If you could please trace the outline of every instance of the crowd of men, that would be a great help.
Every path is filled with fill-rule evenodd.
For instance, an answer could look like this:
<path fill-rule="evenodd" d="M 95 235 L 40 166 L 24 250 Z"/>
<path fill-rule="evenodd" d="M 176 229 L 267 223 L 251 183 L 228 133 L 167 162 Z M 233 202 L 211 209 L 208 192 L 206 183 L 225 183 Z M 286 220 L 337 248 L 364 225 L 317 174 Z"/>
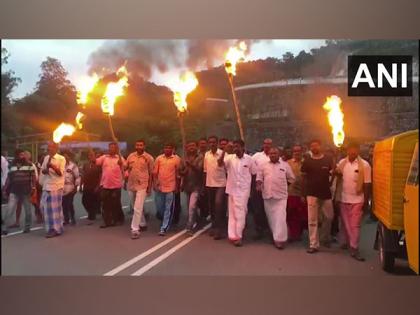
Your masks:
<path fill-rule="evenodd" d="M 4 160 L 2 156 L 2 182 L 4 194 L 8 197 L 8 206 L 2 222 L 2 234 L 8 234 L 9 228 L 19 226 L 18 213 L 22 207 L 25 213 L 24 233 L 29 232 L 32 220 L 31 202 L 35 208 L 38 222 L 44 221 L 47 238 L 59 236 L 64 232 L 63 226 L 76 223 L 73 199 L 78 190 L 82 193 L 82 203 L 88 214 L 88 224 L 93 224 L 98 214 L 102 216 L 103 222 L 100 229 L 124 224 L 125 218 L 121 202 L 121 192 L 124 187 L 128 192 L 133 212 L 130 237 L 137 240 L 151 218 L 144 213 L 145 198 L 154 192 L 157 218 L 160 222 L 159 235 L 165 236 L 173 224 L 179 223 L 181 208 L 181 191 L 187 196 L 187 235 L 191 236 L 210 221 L 211 227 L 208 234 L 216 240 L 227 238 L 234 246 L 242 246 L 248 211 L 252 212 L 255 229 L 254 239 L 264 238 L 269 233 L 275 247 L 279 249 L 285 248 L 287 242 L 300 241 L 304 230 L 308 230 L 309 243 L 307 253 L 312 254 L 318 252 L 321 246 L 329 247 L 333 239 L 338 238 L 342 249 L 349 249 L 351 257 L 360 261 L 364 260 L 359 251 L 360 228 L 364 210 L 370 197 L 371 168 L 368 162 L 360 157 L 358 143 L 349 143 L 346 148 L 346 156 L 337 156 L 336 152 L 323 151 L 320 140 L 311 140 L 308 150 L 300 145 L 293 146 L 291 152 L 274 146 L 271 139 L 264 139 L 261 151 L 252 155 L 247 154 L 243 140 L 230 141 L 212 136 L 198 141 L 187 141 L 183 158 L 176 154 L 175 146 L 169 143 L 164 145 L 162 153 L 154 159 L 146 150 L 145 140 L 137 140 L 134 151 L 125 158 L 119 153 L 118 143 L 110 143 L 108 152 L 102 155 L 91 150 L 88 153 L 88 161 L 79 169 L 70 151 L 58 152 L 59 146 L 49 142 L 47 155 L 39 160 L 40 164 L 33 164 L 29 153 L 18 149 L 6 175 L 3 169 Z M 18 219 L 11 225 L 14 214 Z"/>

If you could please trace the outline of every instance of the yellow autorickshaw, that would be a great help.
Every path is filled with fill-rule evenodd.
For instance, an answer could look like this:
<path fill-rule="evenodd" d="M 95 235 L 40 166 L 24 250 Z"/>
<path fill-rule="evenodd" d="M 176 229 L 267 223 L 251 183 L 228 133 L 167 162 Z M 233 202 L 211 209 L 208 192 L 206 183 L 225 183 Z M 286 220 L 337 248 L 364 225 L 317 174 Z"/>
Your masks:
<path fill-rule="evenodd" d="M 395 258 L 408 258 L 410 268 L 418 274 L 419 270 L 419 217 L 418 188 L 418 141 L 419 135 L 418 130 L 412 130 L 380 141 L 375 144 L 373 158 L 373 176 L 372 180 L 373 194 L 373 211 L 378 220 L 378 226 L 375 243 L 375 249 L 379 249 L 379 255 L 382 267 L 386 272 L 392 272 L 394 268 Z"/>

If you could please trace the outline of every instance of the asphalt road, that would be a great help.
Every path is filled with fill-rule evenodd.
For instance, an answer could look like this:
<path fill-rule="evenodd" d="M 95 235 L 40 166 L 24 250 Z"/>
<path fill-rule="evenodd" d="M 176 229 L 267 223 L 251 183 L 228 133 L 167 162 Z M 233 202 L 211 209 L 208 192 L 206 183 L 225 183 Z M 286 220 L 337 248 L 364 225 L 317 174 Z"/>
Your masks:
<path fill-rule="evenodd" d="M 377 253 L 373 248 L 376 224 L 363 223 L 361 239 L 361 251 L 365 258 L 366 262 L 359 262 L 349 257 L 348 253 L 342 250 L 335 243 L 330 249 L 323 249 L 315 255 L 308 255 L 305 250 L 307 243 L 306 239 L 298 243 L 290 243 L 284 251 L 277 250 L 271 244 L 269 239 L 253 241 L 252 217 L 248 217 L 249 225 L 245 232 L 244 246 L 239 248 L 232 246 L 226 239 L 215 241 L 207 235 L 206 227 L 199 231 L 192 237 L 187 237 L 184 228 L 186 220 L 185 213 L 185 204 L 183 204 L 183 213 L 178 227 L 173 227 L 165 237 L 158 236 L 159 222 L 154 217 L 155 210 L 153 199 L 147 198 L 145 208 L 151 217 L 148 230 L 142 233 L 140 239 L 130 240 L 130 219 L 127 194 L 123 192 L 123 203 L 126 220 L 125 225 L 104 229 L 97 228 L 103 222 L 98 218 L 94 225 L 87 226 L 86 213 L 80 201 L 80 194 L 75 198 L 77 225 L 73 227 L 66 227 L 63 236 L 46 240 L 42 225 L 34 225 L 31 233 L 22 234 L 20 229 L 11 230 L 9 235 L 1 238 L 1 251 L 2 275 L 103 275 L 112 276 L 133 275 L 137 276 L 148 275 L 266 275 L 274 276 L 289 275 L 338 275 L 389 276 L 380 267 Z M 412 275 L 405 261 L 397 261 L 395 275 Z"/>

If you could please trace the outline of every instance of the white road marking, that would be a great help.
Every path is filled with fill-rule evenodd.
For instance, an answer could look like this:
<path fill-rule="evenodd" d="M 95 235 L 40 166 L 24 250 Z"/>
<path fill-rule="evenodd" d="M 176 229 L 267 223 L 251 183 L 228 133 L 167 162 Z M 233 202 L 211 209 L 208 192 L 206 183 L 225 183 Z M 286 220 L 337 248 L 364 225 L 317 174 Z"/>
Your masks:
<path fill-rule="evenodd" d="M 6 235 L 2 235 L 1 238 L 3 238 L 15 235 L 22 234 L 23 232 L 23 230 L 18 231 L 14 232 L 13 232 Z M 34 231 L 39 230 L 45 228 L 42 226 L 38 227 L 36 227 L 29 229 L 32 231 Z"/>
<path fill-rule="evenodd" d="M 3 238 L 15 235 L 23 234 L 23 230 L 21 230 L 19 231 L 13 232 L 6 235 L 2 235 L 1 238 Z M 42 229 L 44 227 L 35 227 L 30 229 L 32 230 L 30 231 L 34 231 Z M 86 219 L 89 217 L 87 216 L 82 216 L 78 219 Z M 124 209 L 129 208 L 129 205 L 121 207 Z M 6 207 L 7 205 L 8 204 L 3 204 L 2 207 Z M 146 200 L 146 202 L 149 202 L 153 200 L 151 200 Z"/>
<path fill-rule="evenodd" d="M 210 228 L 211 224 L 209 224 L 203 228 L 195 233 L 192 237 L 186 239 L 155 259 L 132 274 L 130 275 L 135 276 L 140 276 L 154 267 L 161 262 L 180 249 L 189 243 Z"/>
<path fill-rule="evenodd" d="M 184 229 L 166 240 L 158 244 L 137 256 L 124 263 L 108 272 L 103 275 L 106 276 L 112 276 L 118 273 L 132 265 L 143 259 L 154 252 L 158 250 L 164 246 L 178 238 L 182 235 L 186 233 L 186 229 Z"/>

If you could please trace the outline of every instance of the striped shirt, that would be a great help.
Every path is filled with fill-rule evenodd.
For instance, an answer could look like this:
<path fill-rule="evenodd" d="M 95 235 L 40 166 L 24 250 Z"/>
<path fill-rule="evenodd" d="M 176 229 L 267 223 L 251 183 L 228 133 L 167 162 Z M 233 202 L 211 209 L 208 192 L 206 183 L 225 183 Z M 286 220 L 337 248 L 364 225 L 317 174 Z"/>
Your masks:
<path fill-rule="evenodd" d="M 21 163 L 16 161 L 14 161 L 10 169 L 8 174 L 8 178 L 9 192 L 15 194 L 22 195 L 22 194 L 26 195 L 31 193 L 32 188 L 35 181 L 35 168 L 32 164 L 25 161 Z"/>
<path fill-rule="evenodd" d="M 80 185 L 80 178 L 79 169 L 77 165 L 73 162 L 71 161 L 68 163 L 66 163 L 64 177 L 65 175 L 65 180 L 63 192 L 63 195 L 66 195 L 72 192 L 76 189 L 76 187 Z"/>

